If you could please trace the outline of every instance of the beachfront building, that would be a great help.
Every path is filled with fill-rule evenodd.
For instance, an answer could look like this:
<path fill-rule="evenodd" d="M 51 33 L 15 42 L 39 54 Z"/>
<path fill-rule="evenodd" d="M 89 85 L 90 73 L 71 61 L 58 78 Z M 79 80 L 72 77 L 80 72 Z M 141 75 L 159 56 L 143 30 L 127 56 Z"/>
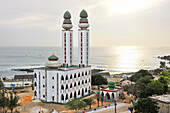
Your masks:
<path fill-rule="evenodd" d="M 109 81 L 108 84 L 109 85 L 101 89 L 100 90 L 101 95 L 105 98 L 102 98 L 105 100 L 103 101 L 113 102 L 119 100 L 119 97 L 120 95 L 123 91 L 123 87 L 116 86 L 114 81 Z"/>
<path fill-rule="evenodd" d="M 61 64 L 60 61 L 58 57 L 54 55 L 54 54 L 49 57 L 47 63 L 46 61 L 45 67 L 37 68 L 34 69 L 34 98 L 36 99 L 40 99 L 46 102 L 66 103 L 67 102 L 71 99 L 75 98 L 79 98 L 88 94 L 91 93 L 91 67 L 87 59 L 89 58 L 88 49 L 89 51 L 89 45 L 87 45 L 87 38 L 87 34 L 89 30 L 87 30 L 88 26 L 85 24 L 88 24 L 87 16 L 88 16 L 86 11 L 84 10 L 82 11 L 81 11 L 80 15 L 81 19 L 86 17 L 85 22 L 80 19 L 80 23 L 79 25 L 80 29 L 77 33 L 83 34 L 84 32 L 85 30 L 85 36 L 83 35 L 83 39 L 81 40 L 86 40 L 84 43 L 78 42 L 83 46 L 78 46 L 83 48 L 79 49 L 86 52 L 86 54 L 85 55 L 83 51 L 82 53 L 84 54 L 79 55 L 79 59 L 83 58 L 81 62 L 79 64 L 75 65 L 72 64 L 72 49 L 73 31 L 69 29 L 73 28 L 72 27 L 72 24 L 70 18 L 71 18 L 71 14 L 67 11 L 64 15 L 64 19 L 63 26 L 64 30 L 62 32 L 62 62 Z M 78 35 L 78 39 L 81 39 L 82 35 Z M 88 35 L 88 44 L 89 42 L 89 33 Z"/>

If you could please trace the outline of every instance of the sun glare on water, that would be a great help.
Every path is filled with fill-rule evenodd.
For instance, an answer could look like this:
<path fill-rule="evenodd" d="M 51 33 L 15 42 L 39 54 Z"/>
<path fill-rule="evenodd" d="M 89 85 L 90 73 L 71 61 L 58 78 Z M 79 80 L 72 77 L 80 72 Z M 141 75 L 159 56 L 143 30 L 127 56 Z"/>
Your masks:
<path fill-rule="evenodd" d="M 143 10 L 149 7 L 151 7 L 158 4 L 162 1 L 165 1 L 163 0 L 109 0 L 108 2 L 108 6 L 109 10 L 113 11 L 111 12 L 119 13 L 123 13 L 123 14 L 135 12 L 141 10 Z"/>

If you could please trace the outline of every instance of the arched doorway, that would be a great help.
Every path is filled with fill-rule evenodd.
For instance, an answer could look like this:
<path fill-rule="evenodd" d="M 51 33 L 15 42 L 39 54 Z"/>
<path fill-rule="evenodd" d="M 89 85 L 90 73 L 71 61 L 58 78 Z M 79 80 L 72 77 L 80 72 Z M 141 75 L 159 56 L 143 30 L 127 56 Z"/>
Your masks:
<path fill-rule="evenodd" d="M 108 93 L 106 93 L 105 99 L 106 101 L 110 101 L 111 99 L 110 94 Z"/>

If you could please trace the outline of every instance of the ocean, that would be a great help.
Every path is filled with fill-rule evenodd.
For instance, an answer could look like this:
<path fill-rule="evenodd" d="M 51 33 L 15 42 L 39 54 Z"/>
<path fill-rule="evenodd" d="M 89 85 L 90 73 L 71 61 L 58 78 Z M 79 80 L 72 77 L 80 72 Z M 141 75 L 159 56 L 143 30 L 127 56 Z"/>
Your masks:
<path fill-rule="evenodd" d="M 127 72 L 135 72 L 141 69 L 155 69 L 159 67 L 160 59 L 156 58 L 159 56 L 168 55 L 170 55 L 170 47 L 153 47 L 123 46 L 116 46 L 114 47 L 91 47 L 90 50 L 90 61 L 89 61 L 92 66 L 92 68 L 103 69 L 110 72 L 112 74 Z M 30 68 L 35 67 L 44 66 L 45 63 L 50 55 L 54 54 L 58 56 L 61 62 L 62 62 L 62 48 L 60 47 L 0 47 L 0 77 L 12 77 L 17 74 L 27 74 L 24 72 L 11 71 L 11 69 L 22 68 Z M 78 64 L 78 48 L 74 47 L 76 48 L 73 48 L 73 62 L 74 64 Z"/>

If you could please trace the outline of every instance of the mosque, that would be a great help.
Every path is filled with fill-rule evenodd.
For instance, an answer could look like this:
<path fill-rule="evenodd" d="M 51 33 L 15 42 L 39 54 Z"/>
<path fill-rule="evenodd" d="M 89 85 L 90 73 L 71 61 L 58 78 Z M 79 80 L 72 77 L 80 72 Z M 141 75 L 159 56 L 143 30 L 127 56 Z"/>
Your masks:
<path fill-rule="evenodd" d="M 64 21 L 62 26 L 64 30 L 62 30 L 62 63 L 60 63 L 60 61 L 58 57 L 54 55 L 54 54 L 49 57 L 47 62 L 46 62 L 44 67 L 34 69 L 34 99 L 38 99 L 42 100 L 46 102 L 67 103 L 70 99 L 77 98 L 87 95 L 91 92 L 91 67 L 89 64 L 89 31 L 88 27 L 89 27 L 87 16 L 88 17 L 87 11 L 83 10 L 80 13 L 80 17 L 78 35 L 78 59 L 79 61 L 77 65 L 73 65 L 72 59 L 73 53 L 73 30 L 70 29 L 74 26 L 72 26 L 71 18 L 71 14 L 67 11 L 65 12 L 64 17 Z"/>
<path fill-rule="evenodd" d="M 113 82 L 112 80 L 108 82 L 108 86 L 101 89 L 100 88 L 100 93 L 104 98 L 103 97 L 104 101 L 111 102 L 119 100 L 120 93 L 121 94 L 123 91 L 123 87 L 117 86 L 116 87 L 114 80 Z"/>

